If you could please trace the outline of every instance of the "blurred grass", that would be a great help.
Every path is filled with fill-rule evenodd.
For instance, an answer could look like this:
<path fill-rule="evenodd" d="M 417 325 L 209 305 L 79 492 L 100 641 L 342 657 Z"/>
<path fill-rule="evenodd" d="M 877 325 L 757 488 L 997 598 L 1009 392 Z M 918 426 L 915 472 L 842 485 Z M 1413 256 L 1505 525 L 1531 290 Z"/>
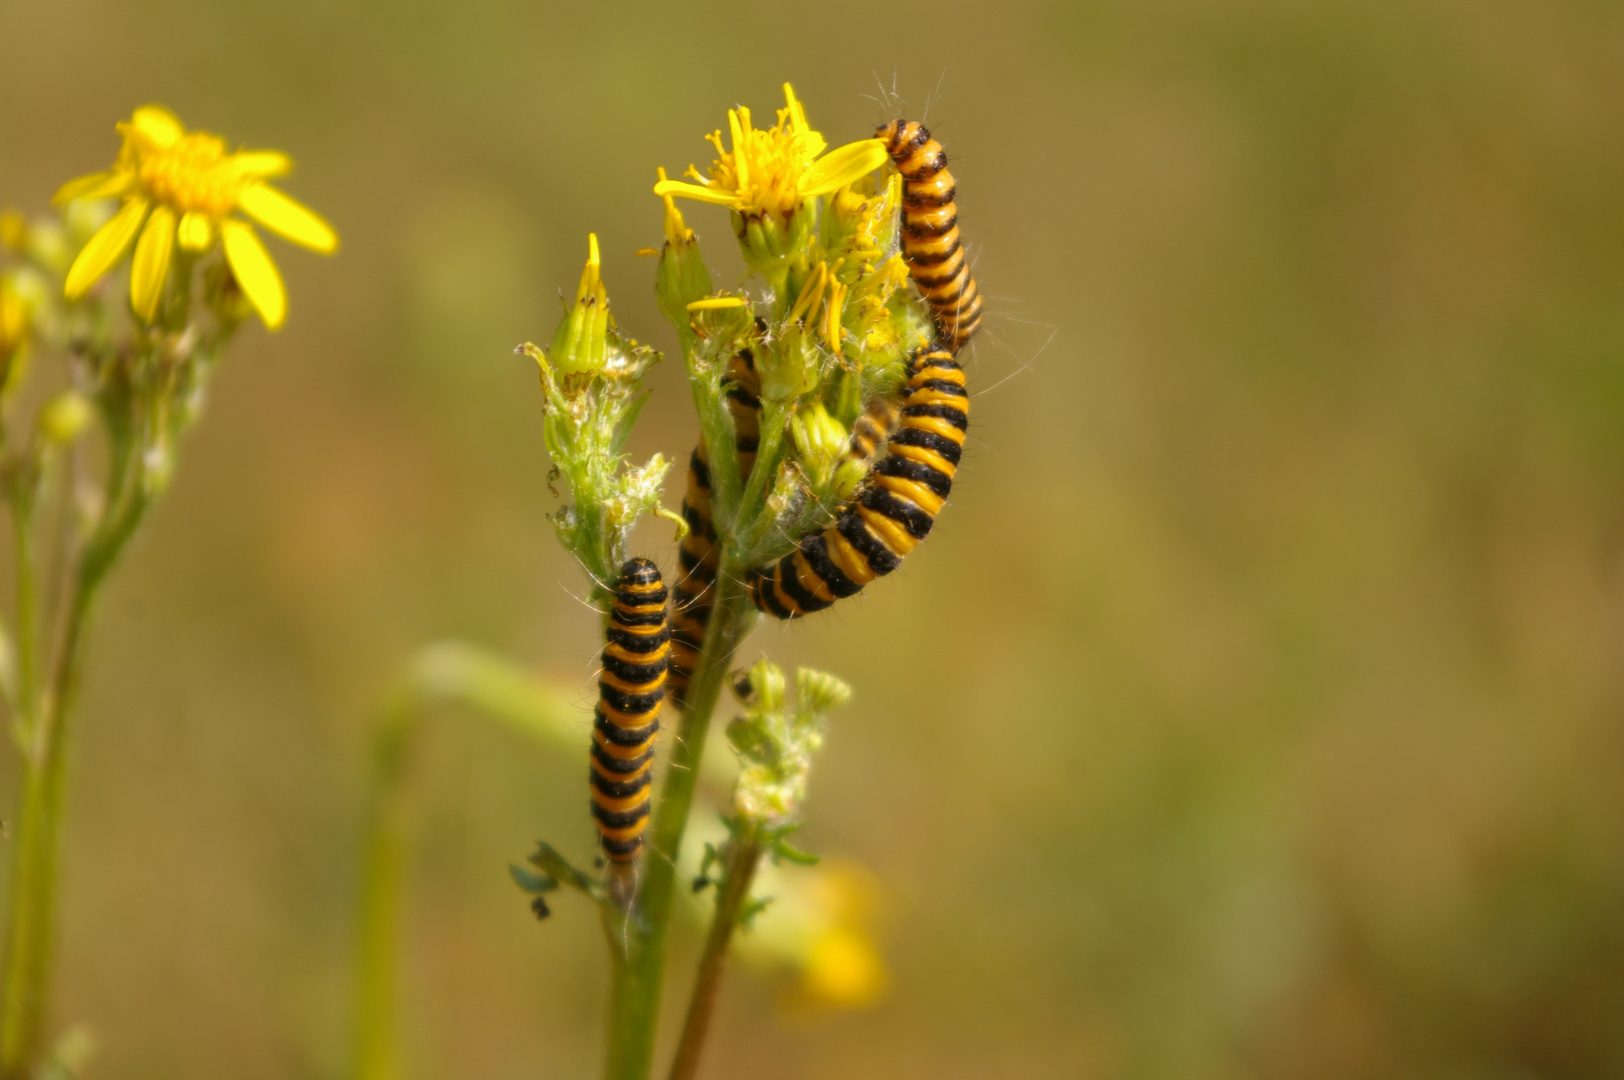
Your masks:
<path fill-rule="evenodd" d="M 343 1069 L 366 723 L 396 667 L 423 641 L 453 635 L 495 646 L 580 685 L 584 721 L 596 632 L 551 536 L 536 392 L 512 345 L 549 334 L 593 228 L 623 325 L 667 347 L 635 249 L 659 240 L 652 170 L 707 161 L 701 138 L 735 101 L 765 110 L 790 78 L 832 140 L 857 137 L 888 113 L 864 95 L 892 81 L 947 141 L 993 319 L 971 358 L 978 420 L 966 470 L 937 536 L 902 573 L 849 610 L 757 638 L 780 662 L 814 662 L 857 686 L 817 777 L 808 844 L 870 862 L 890 893 L 893 994 L 877 1011 L 811 1020 L 778 1014 L 768 985 L 741 972 L 725 993 L 711 1075 L 1602 1078 L 1624 1073 L 1624 548 L 1624 11 L 1599 3 L 1182 2 L 691 7 L 383 4 L 67 3 L 0 5 L 0 201 L 39 210 L 59 182 L 107 160 L 114 121 L 148 99 L 244 144 L 287 147 L 301 166 L 286 188 L 333 219 L 346 243 L 337 260 L 285 257 L 292 317 L 281 335 L 249 334 L 233 357 L 172 491 L 113 588 L 93 647 L 70 829 L 62 1016 L 95 1023 L 107 1076 L 335 1076 Z M 548 760 L 495 731 L 431 736 L 416 810 L 422 835 L 410 929 L 410 1048 L 423 1076 L 587 1076 L 594 1070 L 602 965 L 591 917 L 576 904 L 536 927 L 503 869 L 539 836 L 588 852 L 581 762 Z M 686 453 L 692 426 L 674 363 L 662 372 L 634 452 Z M 730 266 L 724 220 L 694 212 L 714 261 Z M 669 566 L 669 535 L 658 525 L 643 540 Z"/>

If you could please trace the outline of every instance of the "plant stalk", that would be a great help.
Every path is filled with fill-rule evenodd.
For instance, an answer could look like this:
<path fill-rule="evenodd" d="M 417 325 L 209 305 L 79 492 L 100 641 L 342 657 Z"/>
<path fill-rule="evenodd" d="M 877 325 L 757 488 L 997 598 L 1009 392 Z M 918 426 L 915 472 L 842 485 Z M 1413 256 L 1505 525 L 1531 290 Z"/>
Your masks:
<path fill-rule="evenodd" d="M 356 992 L 356 1037 L 354 1071 L 355 1080 L 394 1080 L 399 1074 L 398 1026 L 399 944 L 403 913 L 403 881 L 406 870 L 406 812 L 404 784 L 406 762 L 418 715 L 418 705 L 410 690 L 402 690 L 387 706 L 375 740 L 361 888 L 360 934 Z"/>
<path fill-rule="evenodd" d="M 108 503 L 108 514 L 75 558 L 62 610 L 62 620 L 44 684 L 26 728 L 21 757 L 21 792 L 8 907 L 0 1013 L 0 1080 L 24 1080 L 41 1056 L 51 989 L 62 820 L 66 794 L 69 720 L 76 703 L 90 615 L 101 585 L 138 525 L 149 503 L 137 479 L 127 488 L 122 473 L 138 469 L 126 445 L 115 446 L 108 490 L 126 496 Z M 29 608 L 37 606 L 37 583 L 27 590 Z"/>
<path fill-rule="evenodd" d="M 77 574 L 62 632 L 29 743 L 22 757 L 22 792 L 12 876 L 3 983 L 6 1000 L 0 1014 L 0 1077 L 10 1080 L 26 1076 L 40 1055 L 51 986 L 62 815 L 65 802 L 69 725 L 82 666 L 88 616 L 98 584 Z"/>
<path fill-rule="evenodd" d="M 716 582 L 717 595 L 700 658 L 689 688 L 688 702 L 672 744 L 672 756 L 653 814 L 649 848 L 642 862 L 643 878 L 631 913 L 604 906 L 604 925 L 611 952 L 611 991 L 604 1080 L 648 1080 L 657 1032 L 666 943 L 678 853 L 691 808 L 712 715 L 736 650 L 756 619 L 739 568 L 725 560 Z"/>
<path fill-rule="evenodd" d="M 718 888 L 715 909 L 697 972 L 686 1018 L 670 1074 L 670 1080 L 692 1080 L 697 1070 L 700 1056 L 714 1010 L 731 938 L 737 926 L 760 860 L 762 849 L 755 825 L 741 822 L 741 833 L 729 843 L 723 878 Z"/>

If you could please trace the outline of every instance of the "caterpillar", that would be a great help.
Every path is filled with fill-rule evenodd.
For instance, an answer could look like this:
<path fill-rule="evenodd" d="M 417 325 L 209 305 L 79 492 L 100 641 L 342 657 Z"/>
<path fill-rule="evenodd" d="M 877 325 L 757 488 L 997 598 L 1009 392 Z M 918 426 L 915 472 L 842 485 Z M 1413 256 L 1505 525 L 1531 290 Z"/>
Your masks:
<path fill-rule="evenodd" d="M 646 558 L 633 558 L 623 565 L 611 611 L 599 682 L 600 696 L 595 712 L 590 778 L 592 806 L 604 855 L 613 863 L 630 863 L 642 848 L 649 811 L 654 739 L 658 731 L 670 656 L 667 610 L 668 593 L 657 566 Z"/>
<path fill-rule="evenodd" d="M 682 514 L 689 529 L 679 548 L 680 575 L 675 585 L 676 601 L 671 637 L 672 655 L 669 682 L 673 700 L 681 707 L 700 653 L 713 602 L 713 587 L 718 567 L 717 537 L 711 515 L 709 459 L 702 441 L 691 454 Z M 725 378 L 731 384 L 726 392 L 727 404 L 734 421 L 741 479 L 748 481 L 759 449 L 760 383 L 752 351 L 745 347 L 728 362 Z"/>
<path fill-rule="evenodd" d="M 931 348 L 918 353 L 910 360 L 907 393 L 902 406 L 900 426 L 888 441 L 887 454 L 874 467 L 864 488 L 828 528 L 803 539 L 797 549 L 770 567 L 759 570 L 750 583 L 751 597 L 758 609 L 785 620 L 829 607 L 834 601 L 854 594 L 869 582 L 896 569 L 902 559 L 928 535 L 936 516 L 950 492 L 968 425 L 968 401 L 963 371 L 946 348 Z"/>
<path fill-rule="evenodd" d="M 942 147 L 921 123 L 899 119 L 878 128 L 875 137 L 885 142 L 887 151 L 904 181 L 901 240 L 910 275 L 931 309 L 942 334 L 941 342 L 955 355 L 979 328 L 982 306 L 978 288 L 969 270 L 957 226 L 956 185 Z"/>

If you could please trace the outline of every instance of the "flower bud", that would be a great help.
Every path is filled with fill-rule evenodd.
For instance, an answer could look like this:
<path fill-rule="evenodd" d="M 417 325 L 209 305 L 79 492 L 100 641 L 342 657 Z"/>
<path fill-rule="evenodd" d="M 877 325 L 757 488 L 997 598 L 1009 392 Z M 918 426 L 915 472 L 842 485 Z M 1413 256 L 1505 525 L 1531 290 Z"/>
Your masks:
<path fill-rule="evenodd" d="M 797 673 L 797 703 L 792 715 L 787 708 L 783 672 L 764 658 L 750 668 L 750 692 L 745 713 L 732 722 L 727 729 L 729 740 L 740 755 L 743 765 L 734 792 L 734 809 L 740 820 L 781 830 L 795 825 L 804 798 L 814 753 L 821 747 L 828 711 L 849 701 L 851 691 L 842 680 L 821 672 L 802 670 Z"/>
<path fill-rule="evenodd" d="M 93 407 L 87 399 L 76 391 L 68 390 L 53 396 L 41 410 L 39 418 L 39 430 L 46 439 L 57 445 L 67 445 L 77 440 L 93 418 Z"/>
<path fill-rule="evenodd" d="M 787 265 L 798 256 L 804 258 L 811 245 L 818 211 L 813 201 L 798 203 L 787 219 L 770 212 L 747 213 L 735 211 L 731 218 L 747 266 L 771 280 L 781 278 Z"/>
<path fill-rule="evenodd" d="M 30 320 L 28 307 L 11 276 L 0 278 L 0 398 L 9 393 L 19 381 L 26 359 L 30 335 Z"/>
<path fill-rule="evenodd" d="M 821 402 L 815 401 L 800 408 L 790 421 L 791 435 L 800 463 L 816 490 L 821 492 L 828 487 L 836 467 L 844 457 L 849 440 L 849 433 L 845 426 L 832 417 Z"/>
<path fill-rule="evenodd" d="M 661 484 L 669 463 L 658 454 L 641 466 L 630 466 L 620 453 L 646 397 L 641 381 L 660 354 L 621 335 L 614 326 L 601 274 L 596 235 L 589 237 L 589 255 L 575 299 L 547 351 L 527 342 L 516 350 L 537 362 L 546 406 L 543 434 L 547 449 L 574 502 L 553 514 L 553 524 L 563 544 L 581 562 L 598 589 L 606 594 L 624 562 L 626 537 L 639 515 L 659 513 Z"/>
<path fill-rule="evenodd" d="M 601 370 L 607 361 L 607 334 L 609 323 L 609 301 L 601 278 L 599 250 L 596 235 L 589 233 L 589 256 L 581 277 L 576 299 L 555 335 L 548 358 L 558 372 L 565 377 Z"/>
<path fill-rule="evenodd" d="M 810 723 L 812 715 L 825 713 L 849 703 L 853 692 L 850 685 L 832 674 L 809 669 L 799 669 L 797 673 L 797 692 L 799 708 Z"/>
<path fill-rule="evenodd" d="M 671 195 L 662 196 L 665 208 L 664 229 L 666 238 L 656 276 L 656 296 L 661 312 L 685 336 L 689 331 L 689 305 L 709 295 L 712 290 L 711 276 L 700 252 L 695 234 L 687 227 Z M 658 170 L 661 183 L 667 182 L 664 168 Z"/>

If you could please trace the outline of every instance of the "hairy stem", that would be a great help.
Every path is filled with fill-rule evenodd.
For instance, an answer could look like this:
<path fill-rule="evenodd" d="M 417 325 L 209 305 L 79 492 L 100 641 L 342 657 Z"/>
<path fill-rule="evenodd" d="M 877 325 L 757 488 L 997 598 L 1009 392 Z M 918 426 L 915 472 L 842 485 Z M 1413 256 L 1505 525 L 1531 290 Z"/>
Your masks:
<path fill-rule="evenodd" d="M 728 844 L 723 878 L 718 888 L 716 905 L 697 972 L 686 1018 L 670 1074 L 670 1080 L 693 1080 L 716 1003 L 730 941 L 749 893 L 762 852 L 755 827 L 741 823 L 741 834 Z"/>
<path fill-rule="evenodd" d="M 646 1080 L 650 1073 L 657 1029 L 666 942 L 678 853 L 689 816 L 712 715 L 736 651 L 756 618 L 737 567 L 725 561 L 716 584 L 717 596 L 704 643 L 672 749 L 671 761 L 653 812 L 649 848 L 642 863 L 643 876 L 634 909 L 627 914 L 606 906 L 604 922 L 612 959 L 612 981 L 604 1080 Z"/>

